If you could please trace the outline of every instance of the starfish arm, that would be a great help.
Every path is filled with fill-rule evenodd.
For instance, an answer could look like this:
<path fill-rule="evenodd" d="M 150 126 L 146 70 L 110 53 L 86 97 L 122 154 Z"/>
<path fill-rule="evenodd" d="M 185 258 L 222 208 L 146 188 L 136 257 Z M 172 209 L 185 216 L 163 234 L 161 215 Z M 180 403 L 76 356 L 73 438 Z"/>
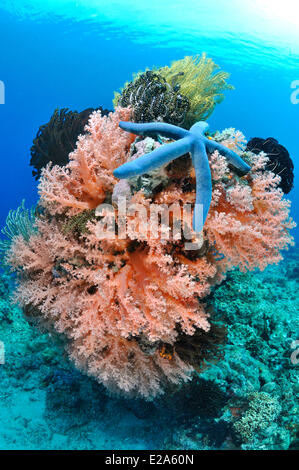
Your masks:
<path fill-rule="evenodd" d="M 251 167 L 234 152 L 228 148 L 214 141 L 211 141 L 207 140 L 207 147 L 209 152 L 214 152 L 212 151 L 218 150 L 220 154 L 225 156 L 230 164 L 231 164 L 236 168 L 245 174 L 249 172 L 251 168 Z"/>
<path fill-rule="evenodd" d="M 212 196 L 212 180 L 210 168 L 205 146 L 202 142 L 196 142 L 193 146 L 191 153 L 196 177 L 196 199 L 193 218 L 193 228 L 195 232 L 201 232 L 205 223 L 210 207 Z"/>
<path fill-rule="evenodd" d="M 114 176 L 121 179 L 143 174 L 151 171 L 161 166 L 166 164 L 190 151 L 192 144 L 192 138 L 188 136 L 176 142 L 165 144 L 155 150 L 132 161 L 126 163 L 114 170 Z"/>
<path fill-rule="evenodd" d="M 187 130 L 170 124 L 164 123 L 155 122 L 151 123 L 136 123 L 132 122 L 120 121 L 119 124 L 120 128 L 128 132 L 138 135 L 155 137 L 155 136 L 159 135 L 177 140 L 186 137 L 191 134 Z"/>
<path fill-rule="evenodd" d="M 203 121 L 200 121 L 196 123 L 190 128 L 190 132 L 200 137 L 202 136 L 207 132 L 209 128 L 209 124 L 207 122 Z"/>

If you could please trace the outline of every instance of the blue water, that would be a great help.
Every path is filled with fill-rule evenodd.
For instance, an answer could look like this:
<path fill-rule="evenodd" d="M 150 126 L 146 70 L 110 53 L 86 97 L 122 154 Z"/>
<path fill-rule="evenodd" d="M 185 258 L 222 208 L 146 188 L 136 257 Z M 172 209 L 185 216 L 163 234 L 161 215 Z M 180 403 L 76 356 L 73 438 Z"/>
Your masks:
<path fill-rule="evenodd" d="M 28 207 L 37 201 L 36 183 L 31 174 L 32 169 L 29 165 L 31 145 L 39 126 L 47 122 L 57 106 L 80 111 L 86 108 L 101 106 L 112 109 L 113 94 L 136 72 L 152 66 L 162 66 L 188 55 L 205 53 L 232 75 L 230 81 L 236 90 L 226 92 L 226 99 L 215 110 L 209 121 L 212 130 L 234 127 L 241 130 L 247 138 L 272 136 L 288 149 L 295 165 L 295 186 L 288 197 L 292 200 L 292 216 L 299 221 L 299 210 L 297 203 L 299 196 L 298 171 L 299 151 L 298 141 L 299 105 L 291 104 L 291 83 L 299 78 L 299 4 L 297 0 L 209 0 L 78 0 L 0 0 L 0 79 L 5 85 L 5 104 L 0 104 L 0 164 L 1 190 L 0 226 L 4 225 L 8 211 L 19 206 L 24 197 Z M 124 421 L 132 419 L 123 411 L 128 406 L 113 400 L 109 405 L 112 418 L 116 409 Z M 151 445 L 144 440 L 138 446 Z M 57 447 L 67 447 L 63 440 Z M 37 403 L 42 404 L 42 397 L 38 396 Z M 299 232 L 297 228 L 294 232 L 298 240 Z M 110 429 L 110 444 L 114 432 Z M 106 410 L 107 423 L 110 418 Z M 138 426 L 133 420 L 132 427 Z"/>

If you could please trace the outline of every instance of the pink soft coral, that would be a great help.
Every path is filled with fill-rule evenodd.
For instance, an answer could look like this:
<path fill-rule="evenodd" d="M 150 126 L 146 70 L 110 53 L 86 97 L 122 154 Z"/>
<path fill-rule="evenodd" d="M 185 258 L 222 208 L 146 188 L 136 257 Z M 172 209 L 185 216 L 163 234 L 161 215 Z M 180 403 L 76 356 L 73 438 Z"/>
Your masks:
<path fill-rule="evenodd" d="M 221 182 L 215 185 L 213 195 L 214 203 L 209 214 L 205 228 L 210 242 L 214 243 L 216 250 L 224 256 L 227 268 L 238 267 L 242 270 L 255 268 L 264 269 L 267 265 L 277 263 L 282 259 L 280 251 L 294 242 L 289 233 L 289 229 L 293 228 L 294 224 L 289 215 L 290 202 L 284 198 L 282 191 L 278 187 L 280 178 L 272 173 L 264 170 L 267 160 L 263 154 L 257 155 L 251 154 L 252 171 L 246 177 L 240 178 L 231 175 L 230 181 L 225 181 L 225 175 Z M 216 166 L 216 174 L 219 175 L 219 168 Z M 223 169 L 227 163 L 222 161 Z M 213 161 L 211 167 L 214 172 Z"/>
<path fill-rule="evenodd" d="M 96 208 L 105 198 L 106 193 L 112 190 L 117 180 L 113 175 L 113 170 L 126 161 L 128 149 L 134 138 L 131 134 L 124 134 L 118 126 L 119 120 L 128 120 L 131 114 L 129 108 L 118 108 L 115 113 L 111 113 L 109 117 L 101 116 L 101 111 L 96 111 L 92 113 L 86 129 L 87 135 L 80 136 L 75 151 L 69 155 L 70 161 L 68 165 L 62 168 L 58 166 L 48 167 L 43 170 L 39 186 L 39 193 L 41 197 L 41 203 L 45 203 L 48 208 L 51 204 L 51 213 L 62 213 L 75 214 L 83 210 Z"/>
<path fill-rule="evenodd" d="M 213 285 L 223 279 L 227 270 L 235 266 L 245 269 L 261 268 L 280 259 L 280 250 L 292 242 L 288 232 L 292 225 L 288 215 L 289 205 L 277 187 L 278 179 L 272 173 L 263 171 L 266 161 L 263 156 L 251 156 L 253 169 L 249 177 L 239 178 L 230 172 L 224 158 L 216 152 L 210 158 L 213 180 L 213 202 L 205 227 L 205 238 L 203 247 L 195 253 L 186 252 L 182 240 L 154 240 L 134 239 L 134 233 L 130 231 L 126 239 L 99 240 L 97 234 L 97 219 L 94 210 L 101 202 L 110 200 L 117 181 L 113 176 L 112 170 L 128 159 L 133 136 L 119 129 L 118 121 L 130 119 L 130 110 L 119 109 L 105 118 L 98 111 L 91 115 L 86 135 L 79 138 L 77 148 L 71 155 L 70 163 L 64 168 L 45 168 L 39 187 L 41 201 L 44 211 L 37 220 L 38 233 L 33 234 L 28 241 L 19 236 L 14 239 L 7 260 L 19 274 L 18 300 L 43 326 L 64 336 L 67 351 L 77 366 L 111 389 L 150 398 L 163 391 L 164 384 L 168 382 L 177 383 L 188 380 L 196 364 L 184 362 L 176 351 L 178 335 L 193 336 L 198 330 L 209 332 L 209 317 L 200 301 L 208 295 Z M 141 190 L 132 195 L 132 201 L 143 204 L 148 212 L 150 203 L 195 203 L 195 183 L 193 170 L 185 162 L 182 168 L 172 168 L 168 185 L 146 198 Z M 90 219 L 81 231 L 76 228 L 76 221 L 87 214 Z M 237 134 L 230 142 L 226 135 L 227 145 L 235 146 L 243 135 Z M 165 344 L 172 348 L 171 353 L 163 354 Z M 186 175 L 189 179 L 189 189 L 185 190 Z"/>

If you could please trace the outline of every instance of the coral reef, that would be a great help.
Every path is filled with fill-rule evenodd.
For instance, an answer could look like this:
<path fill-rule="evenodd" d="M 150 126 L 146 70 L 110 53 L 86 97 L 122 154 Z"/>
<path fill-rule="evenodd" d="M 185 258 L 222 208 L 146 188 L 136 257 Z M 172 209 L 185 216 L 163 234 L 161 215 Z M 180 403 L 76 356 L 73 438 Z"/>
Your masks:
<path fill-rule="evenodd" d="M 30 165 L 34 167 L 32 174 L 37 179 L 40 177 L 42 169 L 46 167 L 51 162 L 55 165 L 63 166 L 67 164 L 69 160 L 69 155 L 75 148 L 79 135 L 83 134 L 90 115 L 95 109 L 90 108 L 81 112 L 71 111 L 66 108 L 56 109 L 48 123 L 40 127 L 34 140 L 31 149 L 31 156 Z M 106 115 L 110 112 L 101 108 L 96 109 L 100 109 L 103 115 Z"/>
<path fill-rule="evenodd" d="M 176 427 L 171 439 L 165 441 L 166 448 L 177 449 L 215 449 L 280 450 L 298 447 L 299 427 L 298 410 L 299 388 L 297 366 L 291 362 L 291 343 L 297 336 L 299 328 L 298 315 L 299 300 L 298 293 L 298 285 L 299 277 L 289 278 L 298 257 L 298 250 L 290 253 L 280 265 L 266 268 L 264 272 L 242 273 L 236 270 L 230 273 L 224 283 L 215 290 L 213 296 L 208 299 L 220 319 L 228 326 L 228 340 L 224 352 L 224 359 L 200 374 L 200 379 L 209 383 L 225 397 L 219 408 L 215 405 L 210 417 L 205 417 L 203 413 L 195 413 L 188 422 Z M 193 380 L 191 388 L 198 388 Z"/>
<path fill-rule="evenodd" d="M 269 160 L 267 164 L 266 169 L 280 176 L 281 180 L 280 179 L 279 185 L 285 194 L 289 193 L 293 187 L 294 175 L 294 165 L 286 148 L 280 144 L 276 139 L 272 138 L 263 139 L 259 138 L 252 138 L 248 143 L 246 149 L 256 154 L 263 152 L 266 154 Z"/>
<path fill-rule="evenodd" d="M 212 363 L 218 362 L 219 359 L 223 357 L 223 346 L 227 339 L 227 331 L 225 325 L 220 323 L 212 322 L 208 332 L 198 329 L 194 333 L 192 336 L 184 334 L 179 334 L 178 339 L 175 344 L 175 350 L 179 357 L 185 362 L 191 365 L 197 372 L 201 372 L 207 368 Z M 211 315 L 210 320 L 214 317 Z"/>
<path fill-rule="evenodd" d="M 234 422 L 233 427 L 237 435 L 243 442 L 252 441 L 254 434 L 258 431 L 262 431 L 269 426 L 277 418 L 281 411 L 281 408 L 276 397 L 271 397 L 268 393 L 262 392 L 255 392 L 248 397 L 248 407 L 241 417 Z"/>
<path fill-rule="evenodd" d="M 125 136 L 122 131 L 117 129 L 119 120 L 130 116 L 130 109 L 117 112 L 106 119 L 102 118 L 100 111 L 94 113 L 85 129 L 87 135 L 79 137 L 76 149 L 69 157 L 71 161 L 64 168 L 56 165 L 52 169 L 49 164 L 42 172 L 42 176 L 39 186 L 39 191 L 42 205 L 44 200 L 54 214 L 78 215 L 81 211 L 94 209 L 106 199 L 106 192 L 111 192 L 116 180 L 112 173 L 116 167 L 126 161 L 127 152 L 134 138 L 130 136 Z"/>
<path fill-rule="evenodd" d="M 204 54 L 200 56 L 187 56 L 183 59 L 173 62 L 170 67 L 165 67 L 136 74 L 132 82 L 126 83 L 120 93 L 115 93 L 114 106 L 130 107 L 133 109 L 135 122 L 161 121 L 189 128 L 198 121 L 205 120 L 211 115 L 215 108 L 224 98 L 223 91 L 234 88 L 226 83 L 230 75 L 222 70 L 210 59 Z"/>
<path fill-rule="evenodd" d="M 243 151 L 239 144 L 241 133 L 226 132 L 218 136 L 219 146 L 209 157 L 212 176 L 212 204 L 206 221 L 203 246 L 199 250 L 185 251 L 185 240 L 144 238 L 134 227 L 139 217 L 129 213 L 127 238 L 98 238 L 98 226 L 101 216 L 97 211 L 98 204 L 111 202 L 118 182 L 112 171 L 129 160 L 135 136 L 119 129 L 119 120 L 127 121 L 133 117 L 130 108 L 119 108 L 108 116 L 102 116 L 100 111 L 92 113 L 84 134 L 79 137 L 76 149 L 69 156 L 70 162 L 63 167 L 48 165 L 42 172 L 39 187 L 41 210 L 36 218 L 37 231 L 27 239 L 20 234 L 14 236 L 5 260 L 17 274 L 18 280 L 15 296 L 30 320 L 56 337 L 76 366 L 112 391 L 150 399 L 183 382 L 191 380 L 194 371 L 203 368 L 218 355 L 218 347 L 225 337 L 213 324 L 213 317 L 203 303 L 212 288 L 223 280 L 228 270 L 237 267 L 243 270 L 263 269 L 269 264 L 278 262 L 281 258 L 280 251 L 293 242 L 288 230 L 294 226 L 289 217 L 289 202 L 283 199 L 283 193 L 278 187 L 279 177 L 264 169 L 268 161 L 265 156 Z M 151 202 L 169 205 L 175 202 L 181 205 L 195 202 L 195 175 L 188 155 L 180 158 L 176 166 L 171 163 L 164 173 L 168 178 L 161 187 L 153 185 L 153 193 L 148 189 L 146 197 L 142 189 L 134 192 L 136 181 L 121 189 L 136 204 L 142 205 L 147 215 Z M 252 171 L 244 177 L 231 172 L 225 157 L 220 152 L 224 150 L 225 155 L 232 150 L 251 165 Z M 191 350 L 201 338 L 205 347 L 201 353 L 187 354 L 188 336 Z"/>
<path fill-rule="evenodd" d="M 141 190 L 142 190 L 146 197 L 158 192 L 169 183 L 169 177 L 166 171 L 166 165 L 162 166 L 150 172 L 150 175 L 144 174 L 130 177 L 130 181 L 126 180 L 121 180 L 114 188 L 114 199 L 117 201 L 116 197 L 120 197 L 127 194 L 129 201 L 131 195 Z M 163 138 L 159 135 L 159 142 L 150 137 L 142 138 L 144 137 L 136 138 L 131 147 L 130 154 L 127 161 L 128 162 L 138 159 L 140 156 L 148 154 L 160 147 Z M 122 188 L 122 192 L 117 191 L 119 187 Z"/>
<path fill-rule="evenodd" d="M 0 281 L 0 449 L 214 449 L 275 450 L 299 448 L 298 400 L 299 396 L 298 365 L 293 359 L 298 338 L 298 250 L 294 249 L 283 258 L 281 252 L 294 244 L 290 232 L 295 225 L 289 215 L 290 202 L 283 197 L 292 189 L 294 166 L 286 149 L 274 139 L 252 139 L 248 144 L 242 132 L 232 128 L 208 134 L 206 120 L 231 86 L 227 84 L 228 75 L 203 54 L 174 62 L 171 66 L 140 73 L 114 97 L 115 112 L 90 108 L 80 113 L 63 109 L 55 111 L 48 124 L 40 127 L 31 151 L 33 174 L 39 181 L 39 200 L 37 206 L 28 211 L 23 200 L 18 210 L 9 212 L 0 245 L 1 264 Z M 201 231 L 196 207 L 204 202 L 204 223 L 201 246 L 187 247 L 199 238 L 191 230 L 192 216 L 181 226 L 185 204 L 192 208 L 195 229 Z M 151 208 L 159 205 L 157 235 L 152 235 Z M 126 236 L 119 201 L 125 201 L 129 209 L 126 215 Z M 108 230 L 101 236 L 102 225 L 115 231 L 111 238 Z"/>
<path fill-rule="evenodd" d="M 85 210 L 67 219 L 66 224 L 62 227 L 62 231 L 64 235 L 68 235 L 69 233 L 74 232 L 78 234 L 78 235 L 83 234 L 88 232 L 88 226 L 87 228 L 88 222 L 89 222 L 96 219 L 95 210 L 93 209 L 89 209 L 91 210 Z"/>
<path fill-rule="evenodd" d="M 205 120 L 211 115 L 214 110 L 216 105 L 222 102 L 224 98 L 223 91 L 234 88 L 230 85 L 226 83 L 230 75 L 224 71 L 220 71 L 218 66 L 204 53 L 202 56 L 187 56 L 180 60 L 173 62 L 170 67 L 164 67 L 158 70 L 170 85 L 175 87 L 179 87 L 180 92 L 190 100 L 190 108 L 186 115 L 184 126 L 188 128 L 198 121 Z"/>
<path fill-rule="evenodd" d="M 250 166 L 239 157 L 236 153 L 214 141 L 208 139 L 204 136 L 209 127 L 207 123 L 203 122 L 199 122 L 193 125 L 189 131 L 172 125 L 155 123 L 145 124 L 140 124 L 120 122 L 120 127 L 128 132 L 140 135 L 145 135 L 156 136 L 160 135 L 178 140 L 170 145 L 164 145 L 149 154 L 146 152 L 141 156 L 134 160 L 126 163 L 114 171 L 114 176 L 121 178 L 126 178 L 147 173 L 187 153 L 190 153 L 194 166 L 196 178 L 196 197 L 193 222 L 193 227 L 195 232 L 201 232 L 207 217 L 210 207 L 212 196 L 212 188 L 211 173 L 207 153 L 208 152 L 218 151 L 225 156 L 232 167 L 237 169 L 243 175 L 249 172 Z M 200 218 L 200 213 L 201 207 L 203 212 Z"/>
<path fill-rule="evenodd" d="M 42 334 L 28 324 L 20 309 L 10 303 L 9 298 L 13 288 L 11 281 L 6 275 L 0 277 L 0 340 L 6 344 L 6 360 L 4 365 L 0 365 L 0 419 L 2 426 L 0 449 L 54 449 L 196 449 L 245 449 L 268 450 L 298 449 L 299 437 L 298 406 L 299 389 L 298 378 L 298 367 L 290 363 L 290 344 L 297 336 L 299 299 L 298 276 L 292 277 L 298 264 L 298 251 L 291 251 L 278 266 L 268 267 L 264 272 L 242 273 L 235 271 L 229 274 L 228 278 L 207 301 L 225 322 L 229 335 L 222 360 L 179 389 L 164 395 L 152 402 L 122 399 L 107 395 L 104 388 L 72 367 L 47 334 Z M 235 433 L 234 424 L 249 414 L 251 400 L 256 394 L 260 396 L 267 395 L 272 403 L 279 403 L 281 410 L 264 429 L 258 429 L 258 422 L 251 421 L 255 430 L 253 439 L 245 441 Z"/>
<path fill-rule="evenodd" d="M 25 208 L 25 200 L 23 200 L 20 206 L 15 210 L 10 210 L 6 219 L 6 223 L 5 227 L 1 229 L 1 233 L 6 237 L 0 240 L 0 258 L 2 267 L 6 265 L 4 259 L 6 253 L 10 247 L 13 238 L 19 235 L 25 240 L 28 241 L 31 235 L 35 233 L 37 229 L 35 223 L 35 219 L 37 210 L 38 209 L 34 207 L 29 210 Z"/>
<path fill-rule="evenodd" d="M 179 124 L 183 123 L 185 119 L 190 106 L 188 98 L 180 93 L 179 87 L 175 88 L 171 87 L 163 77 L 157 72 L 148 71 L 138 75 L 134 81 L 126 84 L 121 94 L 116 94 L 114 101 L 114 106 L 131 107 L 134 111 L 134 116 L 135 122 L 163 121 L 168 123 Z"/>

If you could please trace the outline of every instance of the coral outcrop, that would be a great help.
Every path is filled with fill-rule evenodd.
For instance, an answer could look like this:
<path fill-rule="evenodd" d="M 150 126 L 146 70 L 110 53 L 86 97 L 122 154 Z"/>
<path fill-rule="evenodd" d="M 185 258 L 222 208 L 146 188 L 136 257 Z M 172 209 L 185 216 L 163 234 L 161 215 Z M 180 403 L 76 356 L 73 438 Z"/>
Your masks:
<path fill-rule="evenodd" d="M 200 333 L 215 332 L 214 338 L 203 338 L 208 359 L 212 356 L 211 345 L 215 342 L 215 353 L 224 336 L 211 327 L 214 318 L 205 307 L 204 302 L 212 287 L 223 280 L 228 270 L 238 267 L 242 270 L 264 269 L 269 263 L 277 263 L 281 258 L 280 251 L 293 242 L 288 230 L 294 226 L 289 217 L 289 204 L 278 187 L 279 177 L 264 169 L 268 159 L 262 154 L 245 153 L 240 141 L 243 135 L 231 131 L 218 135 L 218 141 L 246 160 L 253 170 L 244 177 L 231 172 L 226 158 L 216 150 L 209 157 L 213 185 L 211 208 L 206 221 L 203 246 L 199 250 L 185 251 L 185 239 L 153 239 L 143 236 L 134 226 L 140 222 L 135 213 L 129 213 L 127 237 L 98 238 L 98 224 L 102 217 L 97 210 L 99 204 L 111 202 L 114 190 L 118 182 L 112 172 L 128 160 L 135 136 L 119 129 L 119 120 L 127 121 L 133 118 L 131 109 L 119 108 L 107 117 L 96 111 L 90 117 L 85 134 L 79 137 L 76 149 L 69 156 L 70 162 L 63 167 L 48 165 L 42 172 L 39 187 L 41 209 L 37 215 L 35 223 L 37 230 L 27 239 L 20 233 L 14 236 L 5 260 L 18 275 L 16 298 L 34 322 L 59 337 L 64 348 L 77 367 L 93 377 L 108 388 L 131 396 L 139 395 L 149 399 L 164 391 L 167 384 L 178 384 L 191 378 L 195 368 L 199 369 L 204 364 L 205 354 L 187 355 L 188 336 L 193 347 L 200 341 Z M 153 185 L 153 193 L 136 190 L 136 180 L 131 187 L 129 179 L 126 191 L 132 203 L 140 204 L 148 214 L 151 203 L 170 205 L 175 202 L 181 205 L 195 202 L 195 175 L 188 154 L 164 169 L 168 180 L 160 187 Z"/>
<path fill-rule="evenodd" d="M 219 316 L 225 324 L 228 331 L 228 341 L 223 351 L 223 359 L 173 393 L 169 392 L 151 402 L 124 399 L 107 395 L 103 387 L 75 369 L 48 335 L 43 335 L 26 321 L 20 309 L 8 302 L 13 288 L 11 279 L 6 276 L 0 276 L 0 340 L 5 343 L 6 359 L 5 364 L 0 366 L 0 420 L 2 427 L 0 438 L 0 447 L 5 450 L 26 449 L 126 449 L 179 449 L 212 450 L 227 449 L 274 450 L 299 449 L 298 384 L 298 366 L 290 362 L 292 340 L 297 339 L 299 299 L 298 278 L 296 271 L 298 264 L 298 251 L 291 250 L 279 265 L 269 267 L 263 272 L 241 273 L 235 270 L 229 274 L 225 282 L 205 301 L 214 307 L 213 316 Z M 274 404 L 278 402 L 281 409 L 276 408 L 270 423 L 261 417 L 262 403 L 257 403 L 256 413 L 250 413 L 253 398 L 264 395 Z M 236 433 L 234 423 L 249 423 L 249 416 L 252 435 Z"/>
<path fill-rule="evenodd" d="M 185 119 L 190 106 L 188 98 L 180 93 L 179 87 L 174 88 L 157 72 L 148 71 L 137 76 L 135 80 L 127 84 L 121 94 L 116 96 L 114 101 L 116 105 L 124 107 L 132 107 L 134 110 L 134 117 L 136 122 L 162 121 L 175 124 L 181 124 Z"/>
<path fill-rule="evenodd" d="M 193 227 L 195 232 L 201 232 L 207 217 L 210 207 L 212 196 L 212 186 L 210 166 L 208 159 L 207 152 L 217 151 L 227 158 L 230 165 L 235 168 L 243 175 L 249 172 L 250 166 L 244 161 L 234 152 L 228 148 L 206 137 L 205 134 L 208 130 L 209 126 L 206 122 L 200 121 L 192 126 L 189 131 L 174 125 L 153 123 L 145 124 L 140 124 L 120 122 L 120 127 L 128 132 L 134 133 L 138 135 L 160 136 L 169 137 L 177 141 L 169 145 L 165 145 L 130 162 L 126 163 L 114 171 L 114 175 L 120 178 L 126 178 L 147 173 L 160 167 L 170 162 L 187 153 L 190 153 L 194 167 L 196 178 L 196 197 L 193 221 Z M 200 208 L 202 208 L 202 220 L 200 220 Z"/>
<path fill-rule="evenodd" d="M 130 107 L 133 109 L 135 122 L 145 122 L 156 121 L 169 123 L 189 128 L 198 121 L 205 120 L 212 114 L 217 104 L 223 102 L 225 90 L 234 89 L 227 82 L 229 76 L 227 72 L 219 70 L 219 66 L 204 54 L 200 56 L 187 56 L 183 59 L 174 62 L 169 66 L 136 74 L 131 82 L 126 83 L 120 93 L 115 93 L 114 106 Z"/>
<path fill-rule="evenodd" d="M 195 122 L 207 119 L 213 112 L 217 104 L 221 103 L 224 98 L 224 91 L 235 88 L 227 83 L 230 76 L 227 72 L 220 70 L 219 66 L 215 64 L 211 58 L 207 58 L 205 53 L 200 56 L 187 56 L 182 59 L 173 62 L 170 67 L 166 66 L 158 70 L 169 84 L 179 89 L 181 93 L 189 99 L 190 103 L 190 107 L 186 115 L 184 123 L 187 128 L 191 127 Z"/>

